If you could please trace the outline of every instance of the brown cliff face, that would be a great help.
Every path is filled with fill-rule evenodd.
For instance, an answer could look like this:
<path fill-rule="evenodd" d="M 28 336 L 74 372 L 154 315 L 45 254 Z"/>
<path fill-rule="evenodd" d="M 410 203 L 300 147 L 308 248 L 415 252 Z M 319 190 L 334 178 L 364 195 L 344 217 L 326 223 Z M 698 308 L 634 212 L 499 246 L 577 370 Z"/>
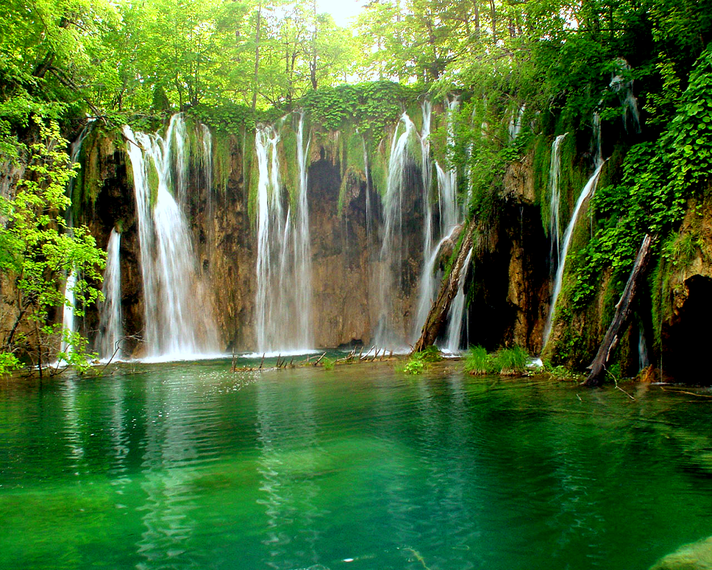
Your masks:
<path fill-rule="evenodd" d="M 708 188 L 705 196 L 690 202 L 679 232 L 663 246 L 669 257 L 661 260 L 655 275 L 653 297 L 659 299 L 658 314 L 662 361 L 652 363 L 661 367 L 664 375 L 690 383 L 711 384 L 708 353 L 712 333 L 710 327 L 712 320 L 712 188 Z"/>
<path fill-rule="evenodd" d="M 344 168 L 332 139 L 323 135 L 312 140 L 308 173 L 308 199 L 312 269 L 312 319 L 315 345 L 322 348 L 373 343 L 382 309 L 379 294 L 385 277 L 393 276 L 387 302 L 393 333 L 407 341 L 413 340 L 422 259 L 424 210 L 421 172 L 413 163 L 406 170 L 402 225 L 395 243 L 398 255 L 390 268 L 380 253 L 384 229 L 382 198 L 362 173 Z M 251 351 L 256 349 L 255 315 L 257 243 L 256 224 L 251 217 L 248 175 L 254 151 L 251 136 L 219 134 L 220 159 L 214 150 L 212 163 L 220 162 L 219 171 L 214 168 L 212 188 L 208 191 L 205 171 L 196 157 L 191 157 L 184 209 L 190 224 L 199 270 L 209 290 L 222 350 Z M 473 271 L 468 279 L 470 324 L 468 341 L 494 349 L 503 344 L 519 344 L 534 352 L 539 350 L 548 293 L 547 242 L 542 230 L 538 207 L 533 204 L 531 162 L 524 161 L 508 174 L 497 223 L 486 230 L 487 237 L 480 239 Z M 81 219 L 91 227 L 99 246 L 105 248 L 112 227 L 122 232 L 121 256 L 122 294 L 125 334 L 139 338 L 143 330 L 143 312 L 140 256 L 133 187 L 127 175 L 127 156 L 121 145 L 126 144 L 107 135 L 98 136 L 85 147 L 85 162 L 91 165 L 90 183 L 97 183 L 92 194 L 86 187 Z M 99 323 L 96 309 L 85 318 L 84 331 L 92 338 Z M 140 342 L 129 339 L 126 351 L 140 357 Z"/>
<path fill-rule="evenodd" d="M 191 167 L 188 197 L 185 209 L 193 234 L 193 241 L 197 256 L 200 272 L 212 294 L 214 306 L 214 315 L 220 336 L 220 348 L 227 351 L 238 351 L 247 350 L 254 347 L 254 315 L 256 250 L 253 227 L 248 214 L 248 195 L 243 160 L 243 144 L 237 136 L 226 136 L 228 164 L 222 166 L 228 171 L 223 188 L 213 187 L 208 191 L 202 170 Z"/>
<path fill-rule="evenodd" d="M 380 198 L 363 176 L 351 176 L 344 191 L 342 208 L 338 205 L 341 182 L 341 166 L 328 145 L 324 147 L 312 146 L 312 161 L 308 174 L 308 199 L 312 261 L 312 293 L 314 339 L 317 347 L 333 347 L 371 342 L 380 309 L 376 292 L 378 285 L 381 222 Z M 255 315 L 257 238 L 256 225 L 250 218 L 244 147 L 253 152 L 250 141 L 237 136 L 220 135 L 228 138 L 222 141 L 222 168 L 225 175 L 208 192 L 204 170 L 194 156 L 190 160 L 187 191 L 183 207 L 190 225 L 199 270 L 210 292 L 222 350 L 250 351 L 256 348 Z M 122 305 L 125 334 L 130 337 L 125 344 L 126 353 L 140 356 L 143 325 L 142 279 L 135 199 L 126 152 L 121 147 L 125 142 L 105 133 L 96 133 L 88 139 L 83 153 L 85 177 L 76 197 L 82 204 L 78 222 L 89 225 L 99 247 L 106 249 L 111 229 L 115 228 L 122 233 L 121 250 Z M 409 270 L 397 278 L 394 299 L 395 321 L 404 333 L 408 334 L 417 293 L 421 249 L 419 172 L 413 171 L 404 216 L 411 220 L 403 226 L 404 266 Z M 96 336 L 99 320 L 97 308 L 92 308 L 84 320 L 81 330 L 91 338 Z"/>
<path fill-rule="evenodd" d="M 510 165 L 504 177 L 504 187 L 497 197 L 496 216 L 486 224 L 480 223 L 470 279 L 468 343 L 472 345 L 482 345 L 490 351 L 505 346 L 519 345 L 536 355 L 541 349 L 542 336 L 547 315 L 549 299 L 549 242 L 542 227 L 540 209 L 535 203 L 534 178 L 531 154 Z"/>

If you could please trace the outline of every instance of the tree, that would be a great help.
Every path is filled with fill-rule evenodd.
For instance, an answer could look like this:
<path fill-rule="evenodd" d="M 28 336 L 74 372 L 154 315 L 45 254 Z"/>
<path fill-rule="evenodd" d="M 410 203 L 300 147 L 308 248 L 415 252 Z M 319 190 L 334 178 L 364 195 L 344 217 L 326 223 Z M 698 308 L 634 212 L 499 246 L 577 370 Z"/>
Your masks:
<path fill-rule="evenodd" d="M 74 289 L 75 314 L 82 316 L 84 307 L 98 299 L 101 294 L 97 286 L 101 281 L 105 257 L 86 227 L 68 228 L 63 215 L 70 202 L 66 194 L 67 183 L 76 173 L 65 150 L 67 142 L 60 136 L 58 124 L 52 120 L 47 124 L 38 117 L 33 117 L 39 132 L 39 140 L 29 146 L 25 176 L 17 183 L 14 198 L 0 197 L 0 211 L 5 222 L 0 228 L 0 268 L 5 279 L 5 286 L 12 289 L 14 301 L 9 314 L 3 316 L 2 344 L 0 348 L 0 374 L 24 361 L 38 365 L 40 376 L 56 349 L 63 325 L 56 322 L 56 313 L 66 303 L 63 287 L 66 276 L 73 273 L 77 277 Z M 85 343 L 80 335 L 64 334 L 64 340 L 71 348 L 71 353 L 59 354 L 61 359 L 81 367 L 86 365 L 84 354 Z"/>

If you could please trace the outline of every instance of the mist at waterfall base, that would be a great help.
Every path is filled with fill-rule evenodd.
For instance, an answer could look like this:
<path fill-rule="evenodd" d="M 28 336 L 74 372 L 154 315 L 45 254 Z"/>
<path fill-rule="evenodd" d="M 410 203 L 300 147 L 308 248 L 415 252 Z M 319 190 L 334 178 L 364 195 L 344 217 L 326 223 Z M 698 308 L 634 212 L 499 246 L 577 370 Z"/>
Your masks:
<path fill-rule="evenodd" d="M 344 367 L 331 371 L 311 367 L 260 373 L 231 374 L 222 362 L 141 365 L 131 374 L 88 379 L 61 377 L 49 384 L 17 382 L 0 384 L 0 417 L 14 420 L 3 425 L 0 456 L 6 458 L 0 471 L 0 567 L 40 570 L 91 568 L 156 570 L 160 568 L 260 569 L 419 568 L 553 569 L 646 568 L 681 545 L 712 536 L 712 481 L 710 413 L 700 398 L 647 385 L 633 387 L 634 403 L 614 388 L 582 392 L 569 384 L 474 377 L 442 368 L 418 378 L 397 374 L 390 363 Z"/>

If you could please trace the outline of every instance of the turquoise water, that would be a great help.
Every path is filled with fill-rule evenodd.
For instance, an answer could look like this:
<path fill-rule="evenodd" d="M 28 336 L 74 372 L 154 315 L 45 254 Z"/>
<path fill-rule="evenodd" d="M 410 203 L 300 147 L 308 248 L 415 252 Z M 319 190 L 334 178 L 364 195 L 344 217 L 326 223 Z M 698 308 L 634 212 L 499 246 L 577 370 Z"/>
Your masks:
<path fill-rule="evenodd" d="M 0 569 L 70 568 L 343 569 L 644 569 L 680 545 L 712 536 L 712 401 L 708 392 L 651 386 L 628 387 L 635 401 L 617 389 L 588 390 L 572 385 L 530 380 L 475 379 L 458 372 L 454 363 L 426 376 L 411 378 L 396 373 L 391 364 L 236 373 L 224 362 L 151 366 L 139 373 L 89 379 L 56 379 L 40 388 L 34 383 L 1 381 L 0 391 Z"/>

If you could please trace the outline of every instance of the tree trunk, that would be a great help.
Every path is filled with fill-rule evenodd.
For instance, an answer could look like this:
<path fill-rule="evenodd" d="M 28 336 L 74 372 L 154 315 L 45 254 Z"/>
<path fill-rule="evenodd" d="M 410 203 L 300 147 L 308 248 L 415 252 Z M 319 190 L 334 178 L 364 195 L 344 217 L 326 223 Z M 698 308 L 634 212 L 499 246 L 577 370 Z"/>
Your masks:
<path fill-rule="evenodd" d="M 318 29 L 317 6 L 316 0 L 312 0 L 312 5 L 314 24 L 314 29 L 312 39 L 312 56 L 310 64 L 310 75 L 311 85 L 313 90 L 317 90 L 317 49 Z"/>
<path fill-rule="evenodd" d="M 606 367 L 620 339 L 619 334 L 627 324 L 632 312 L 632 305 L 640 283 L 644 278 L 648 264 L 652 254 L 652 239 L 650 235 L 646 234 L 641 245 L 634 265 L 625 288 L 617 305 L 614 317 L 594 359 L 589 367 L 590 372 L 583 385 L 590 386 L 600 386 L 605 378 Z"/>
<path fill-rule="evenodd" d="M 492 32 L 493 42 L 495 46 L 497 43 L 497 20 L 496 9 L 495 5 L 494 0 L 490 0 L 491 24 L 492 28 Z"/>
<path fill-rule="evenodd" d="M 480 0 L 473 0 L 474 18 L 475 33 L 477 34 L 477 37 L 479 37 L 480 29 L 480 15 L 478 1 Z"/>
<path fill-rule="evenodd" d="M 419 352 L 434 344 L 446 322 L 451 304 L 459 289 L 460 280 L 465 269 L 465 261 L 473 245 L 475 229 L 475 224 L 473 223 L 464 238 L 448 279 L 442 285 L 437 298 L 430 310 L 418 341 L 414 345 L 413 352 Z"/>
<path fill-rule="evenodd" d="M 262 3 L 260 2 L 258 6 L 255 41 L 255 62 L 253 82 L 252 112 L 255 112 L 258 90 L 259 59 L 260 32 Z"/>

